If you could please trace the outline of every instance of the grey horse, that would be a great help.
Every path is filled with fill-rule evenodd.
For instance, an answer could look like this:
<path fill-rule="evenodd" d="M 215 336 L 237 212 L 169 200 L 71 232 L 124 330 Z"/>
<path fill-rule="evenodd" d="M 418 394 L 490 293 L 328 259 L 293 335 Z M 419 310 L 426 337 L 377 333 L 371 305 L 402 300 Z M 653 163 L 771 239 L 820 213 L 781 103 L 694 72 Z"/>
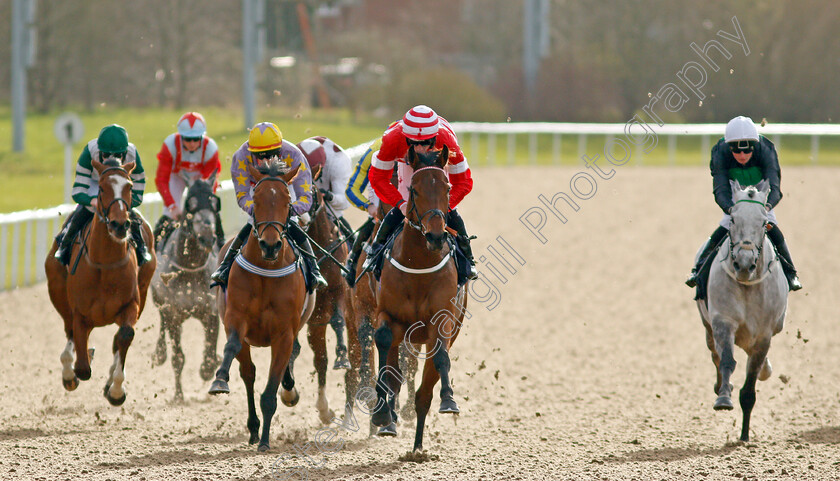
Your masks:
<path fill-rule="evenodd" d="M 729 236 L 722 244 L 713 262 L 709 276 L 707 300 L 698 300 L 698 306 L 706 331 L 706 338 L 717 372 L 717 381 L 713 389 L 718 396 L 714 406 L 714 410 L 732 410 L 734 406 L 731 398 L 733 387 L 729 382 L 736 365 L 733 354 L 735 344 L 748 354 L 746 380 L 740 391 L 739 399 L 743 414 L 741 441 L 749 441 L 749 425 L 751 412 L 756 400 L 755 388 L 756 380 L 766 380 L 772 375 L 772 367 L 767 357 L 772 337 L 783 329 L 789 289 L 779 259 L 766 235 L 767 215 L 765 205 L 770 186 L 763 180 L 758 185 L 743 188 L 736 182 L 732 182 L 732 191 L 735 204 L 730 213 L 732 220 Z"/>
<path fill-rule="evenodd" d="M 221 360 L 216 352 L 220 320 L 214 297 L 209 289 L 210 277 L 217 264 L 218 251 L 215 227 L 215 217 L 220 208 L 220 199 L 212 193 L 216 175 L 207 180 L 197 180 L 189 187 L 184 204 L 184 214 L 177 228 L 162 245 L 158 266 L 151 284 L 153 301 L 160 311 L 161 329 L 153 359 L 155 365 L 163 364 L 167 357 L 165 338 L 168 333 L 173 346 L 172 364 L 175 374 L 175 400 L 183 400 L 181 376 L 185 360 L 181 345 L 182 323 L 191 316 L 202 322 L 205 332 L 204 359 L 199 372 L 202 379 L 211 380 Z"/>

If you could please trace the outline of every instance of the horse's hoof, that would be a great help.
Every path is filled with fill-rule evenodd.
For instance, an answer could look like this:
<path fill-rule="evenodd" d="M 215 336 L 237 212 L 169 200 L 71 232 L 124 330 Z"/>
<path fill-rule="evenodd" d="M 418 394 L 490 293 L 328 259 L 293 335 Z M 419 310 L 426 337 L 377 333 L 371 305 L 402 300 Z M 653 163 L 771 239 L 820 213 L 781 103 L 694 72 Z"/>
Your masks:
<path fill-rule="evenodd" d="M 250 434 L 249 443 L 251 445 L 256 444 L 259 440 L 259 436 L 257 432 L 254 432 Z"/>
<path fill-rule="evenodd" d="M 319 418 L 322 424 L 327 425 L 335 418 L 335 412 L 331 409 L 326 410 L 328 411 L 323 412 L 319 412 Z"/>
<path fill-rule="evenodd" d="M 733 410 L 734 406 L 732 402 L 731 397 L 725 396 L 719 396 L 713 406 L 714 410 Z"/>
<path fill-rule="evenodd" d="M 121 406 L 125 401 L 127 397 L 125 391 L 122 396 L 118 398 L 114 398 L 110 396 L 109 392 L 110 388 L 110 384 L 106 384 L 104 391 L 104 395 L 108 401 L 112 406 Z"/>
<path fill-rule="evenodd" d="M 258 451 L 261 452 L 265 452 L 269 451 L 270 447 L 268 443 L 260 443 L 258 447 Z"/>
<path fill-rule="evenodd" d="M 62 379 L 62 381 L 64 388 L 68 391 L 72 391 L 76 389 L 78 387 L 79 383 L 79 378 L 75 377 L 71 380 Z"/>
<path fill-rule="evenodd" d="M 288 391 L 284 389 L 281 389 L 281 393 L 280 397 L 283 404 L 289 407 L 293 407 L 299 402 L 300 396 L 296 388 L 291 389 L 293 390 Z"/>
<path fill-rule="evenodd" d="M 380 427 L 388 426 L 393 422 L 390 409 L 384 408 L 379 410 L 375 411 L 371 417 L 371 421 L 375 426 Z"/>
<path fill-rule="evenodd" d="M 349 360 L 345 357 L 341 358 L 337 358 L 334 362 L 333 370 L 347 370 L 351 369 L 351 366 Z"/>
<path fill-rule="evenodd" d="M 230 392 L 228 384 L 226 381 L 220 379 L 216 379 L 212 384 L 209 390 L 209 394 L 213 395 L 220 394 L 227 394 Z"/>
<path fill-rule="evenodd" d="M 765 381 L 771 377 L 772 373 L 772 367 L 768 358 L 765 358 L 765 360 L 760 371 L 757 378 L 761 381 Z"/>
<path fill-rule="evenodd" d="M 200 369 L 199 374 L 202 380 L 207 381 L 213 379 L 214 374 L 218 365 L 212 365 L 209 362 L 205 361 L 202 365 Z"/>
<path fill-rule="evenodd" d="M 439 413 L 446 413 L 459 414 L 460 412 L 456 402 L 452 399 L 442 399 L 440 405 Z"/>
<path fill-rule="evenodd" d="M 396 423 L 390 423 L 389 425 L 385 426 L 379 428 L 377 435 L 381 437 L 393 437 L 397 436 Z"/>

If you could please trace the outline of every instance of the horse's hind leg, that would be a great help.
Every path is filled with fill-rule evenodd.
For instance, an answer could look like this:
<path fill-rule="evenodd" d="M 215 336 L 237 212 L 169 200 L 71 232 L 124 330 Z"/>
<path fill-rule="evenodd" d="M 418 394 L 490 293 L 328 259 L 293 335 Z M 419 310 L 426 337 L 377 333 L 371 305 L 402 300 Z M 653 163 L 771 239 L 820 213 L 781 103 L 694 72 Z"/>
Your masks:
<path fill-rule="evenodd" d="M 171 338 L 173 355 L 172 356 L 172 364 L 175 376 L 175 390 L 174 401 L 182 401 L 184 399 L 181 380 L 183 369 L 185 362 L 185 356 L 181 346 L 181 340 L 183 320 L 170 319 L 168 330 Z"/>
<path fill-rule="evenodd" d="M 104 393 L 107 400 L 114 406 L 120 406 L 126 401 L 126 393 L 122 385 L 125 380 L 125 373 L 124 369 L 127 352 L 133 340 L 135 332 L 133 327 L 128 324 L 122 324 L 115 335 L 112 349 L 114 356 L 114 360 L 109 372 L 109 379 L 105 386 Z"/>
<path fill-rule="evenodd" d="M 320 420 L 324 424 L 329 423 L 335 416 L 334 412 L 329 408 L 329 404 L 326 395 L 326 378 L 328 361 L 327 357 L 325 336 L 326 330 L 326 325 L 319 322 L 319 319 L 311 319 L 308 323 L 308 328 L 307 337 L 310 347 L 313 351 L 313 363 L 317 373 L 318 379 L 318 398 L 316 404 Z"/>
<path fill-rule="evenodd" d="M 260 421 L 256 413 L 254 388 L 255 380 L 255 365 L 253 364 L 250 352 L 250 346 L 246 342 L 242 347 L 236 357 L 239 362 L 240 370 L 240 375 L 245 385 L 248 405 L 248 416 L 247 425 L 250 435 L 249 440 L 249 444 L 255 444 L 259 438 L 259 433 Z"/>
<path fill-rule="evenodd" d="M 262 452 L 266 451 L 270 448 L 269 441 L 271 420 L 276 410 L 277 402 L 277 392 L 284 369 L 288 375 L 288 371 L 287 367 L 291 366 L 291 360 L 292 350 L 295 338 L 292 334 L 286 334 L 281 338 L 274 341 L 271 346 L 272 356 L 268 382 L 264 391 L 261 396 L 261 408 L 264 422 L 258 450 Z"/>
<path fill-rule="evenodd" d="M 235 356 L 239 353 L 242 348 L 242 344 L 240 340 L 239 334 L 235 329 L 231 329 L 229 336 L 224 347 L 222 362 L 215 374 L 215 379 L 210 387 L 209 394 L 218 394 L 222 393 L 226 394 L 230 392 L 228 383 L 229 379 L 229 373 L 232 362 Z"/>
<path fill-rule="evenodd" d="M 201 365 L 199 373 L 202 380 L 208 381 L 212 378 L 215 370 L 220 363 L 222 359 L 216 354 L 220 320 L 218 316 L 215 312 L 208 312 L 203 317 L 203 321 L 205 336 L 205 342 L 204 359 Z"/>
<path fill-rule="evenodd" d="M 742 430 L 740 440 L 744 442 L 749 441 L 749 428 L 751 412 L 754 406 L 756 399 L 755 386 L 756 382 L 765 362 L 767 354 L 769 350 L 770 343 L 769 339 L 766 341 L 760 342 L 748 359 L 747 364 L 747 373 L 745 382 L 740 391 L 739 401 L 742 409 L 743 417 Z"/>
<path fill-rule="evenodd" d="M 413 419 L 415 415 L 415 397 L 413 394 L 415 391 L 415 379 L 418 366 L 418 362 L 417 358 L 407 350 L 403 343 L 400 343 L 399 360 L 400 358 L 400 367 L 405 376 L 406 382 L 406 392 L 408 393 L 405 404 L 400 411 L 401 416 L 406 419 Z"/>
<path fill-rule="evenodd" d="M 300 396 L 298 391 L 295 387 L 294 372 L 294 363 L 300 353 L 301 347 L 296 336 L 293 339 L 291 352 L 289 356 L 288 361 L 283 372 L 282 382 L 281 399 L 284 404 L 290 407 L 294 406 L 299 402 Z M 326 365 L 323 370 L 326 371 Z"/>
<path fill-rule="evenodd" d="M 715 343 L 715 348 L 720 357 L 719 368 L 718 368 L 720 379 L 718 391 L 718 397 L 713 407 L 716 410 L 731 410 L 735 407 L 732 402 L 731 397 L 733 387 L 729 382 L 736 365 L 733 353 L 734 347 L 734 329 L 727 323 L 721 320 L 717 320 L 712 323 L 713 332 Z"/>
<path fill-rule="evenodd" d="M 349 369 L 351 368 L 350 362 L 348 358 L 348 347 L 344 337 L 346 323 L 342 311 L 338 302 L 335 302 L 333 306 L 333 314 L 329 322 L 336 336 L 335 359 L 333 367 L 334 370 Z"/>

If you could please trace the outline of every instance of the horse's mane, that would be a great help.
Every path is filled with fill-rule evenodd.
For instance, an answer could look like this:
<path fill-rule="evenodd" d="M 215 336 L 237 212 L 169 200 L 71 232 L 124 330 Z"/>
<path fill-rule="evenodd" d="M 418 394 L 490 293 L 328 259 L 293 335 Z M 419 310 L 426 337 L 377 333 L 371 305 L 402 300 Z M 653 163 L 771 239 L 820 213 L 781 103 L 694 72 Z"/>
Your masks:
<path fill-rule="evenodd" d="M 108 158 L 101 164 L 106 167 L 120 167 L 120 169 L 123 165 L 119 159 L 112 158 Z"/>
<path fill-rule="evenodd" d="M 433 151 L 429 151 L 421 153 L 415 151 L 418 161 L 417 165 L 425 167 L 431 166 L 435 166 L 439 157 L 441 154 L 441 150 L 437 150 Z"/>
<path fill-rule="evenodd" d="M 256 166 L 256 168 L 261 174 L 270 176 L 271 177 L 279 177 L 288 173 L 292 169 L 289 165 L 279 159 L 275 159 L 270 162 L 263 163 Z"/>
<path fill-rule="evenodd" d="M 750 186 L 744 191 L 745 193 L 750 199 L 754 199 L 759 192 L 757 188 L 754 186 Z"/>

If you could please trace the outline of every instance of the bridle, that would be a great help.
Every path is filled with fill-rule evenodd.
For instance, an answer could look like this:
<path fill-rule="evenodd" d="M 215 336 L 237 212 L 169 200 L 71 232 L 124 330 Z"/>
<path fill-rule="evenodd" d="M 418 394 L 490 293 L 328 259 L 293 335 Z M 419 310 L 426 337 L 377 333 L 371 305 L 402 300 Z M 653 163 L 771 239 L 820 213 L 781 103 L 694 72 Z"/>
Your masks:
<path fill-rule="evenodd" d="M 103 205 L 102 200 L 102 189 L 100 189 L 97 198 L 97 207 L 96 214 L 100 221 L 106 225 L 110 223 L 109 215 L 110 211 L 114 204 L 121 202 L 125 205 L 127 211 L 130 212 L 131 208 L 129 202 L 121 197 L 116 197 L 106 206 Z M 121 171 L 131 183 L 129 175 L 127 171 L 121 167 L 109 167 L 100 172 L 100 178 L 104 178 L 105 174 L 113 170 Z"/>
<path fill-rule="evenodd" d="M 745 240 L 737 242 L 733 242 L 730 235 L 729 257 L 734 260 L 734 250 L 736 246 L 744 250 L 757 250 L 756 260 L 760 259 L 762 252 L 767 230 L 766 228 L 767 222 L 765 220 L 761 230 L 762 231 L 762 235 L 757 246 L 748 240 Z M 759 201 L 748 199 L 742 199 L 735 202 L 737 203 L 745 202 L 759 204 L 763 206 L 764 204 Z"/>
<path fill-rule="evenodd" d="M 275 229 L 278 233 L 281 240 L 285 237 L 289 220 L 291 217 L 291 205 L 289 206 L 290 212 L 285 222 L 275 221 L 273 220 L 258 222 L 253 217 L 254 223 L 254 228 L 252 231 L 252 235 L 259 241 L 265 231 L 269 228 Z M 260 184 L 266 181 L 280 181 L 288 190 L 289 186 L 288 183 L 283 179 L 279 177 L 264 177 L 255 184 L 254 191 L 258 188 Z"/>
<path fill-rule="evenodd" d="M 410 184 L 408 188 L 409 196 L 408 202 L 411 207 L 406 213 L 406 218 L 410 226 L 419 231 L 424 235 L 426 234 L 425 228 L 422 223 L 425 217 L 428 216 L 432 218 L 439 216 L 444 220 L 444 225 L 446 222 L 446 215 L 441 209 L 429 209 L 421 215 L 418 210 L 414 198 L 417 192 Z M 435 166 L 427 166 L 416 170 L 412 173 L 412 177 L 418 173 L 427 170 L 437 170 L 446 174 L 446 171 L 442 168 Z M 417 220 L 416 222 L 411 220 L 410 215 L 413 211 Z"/>

